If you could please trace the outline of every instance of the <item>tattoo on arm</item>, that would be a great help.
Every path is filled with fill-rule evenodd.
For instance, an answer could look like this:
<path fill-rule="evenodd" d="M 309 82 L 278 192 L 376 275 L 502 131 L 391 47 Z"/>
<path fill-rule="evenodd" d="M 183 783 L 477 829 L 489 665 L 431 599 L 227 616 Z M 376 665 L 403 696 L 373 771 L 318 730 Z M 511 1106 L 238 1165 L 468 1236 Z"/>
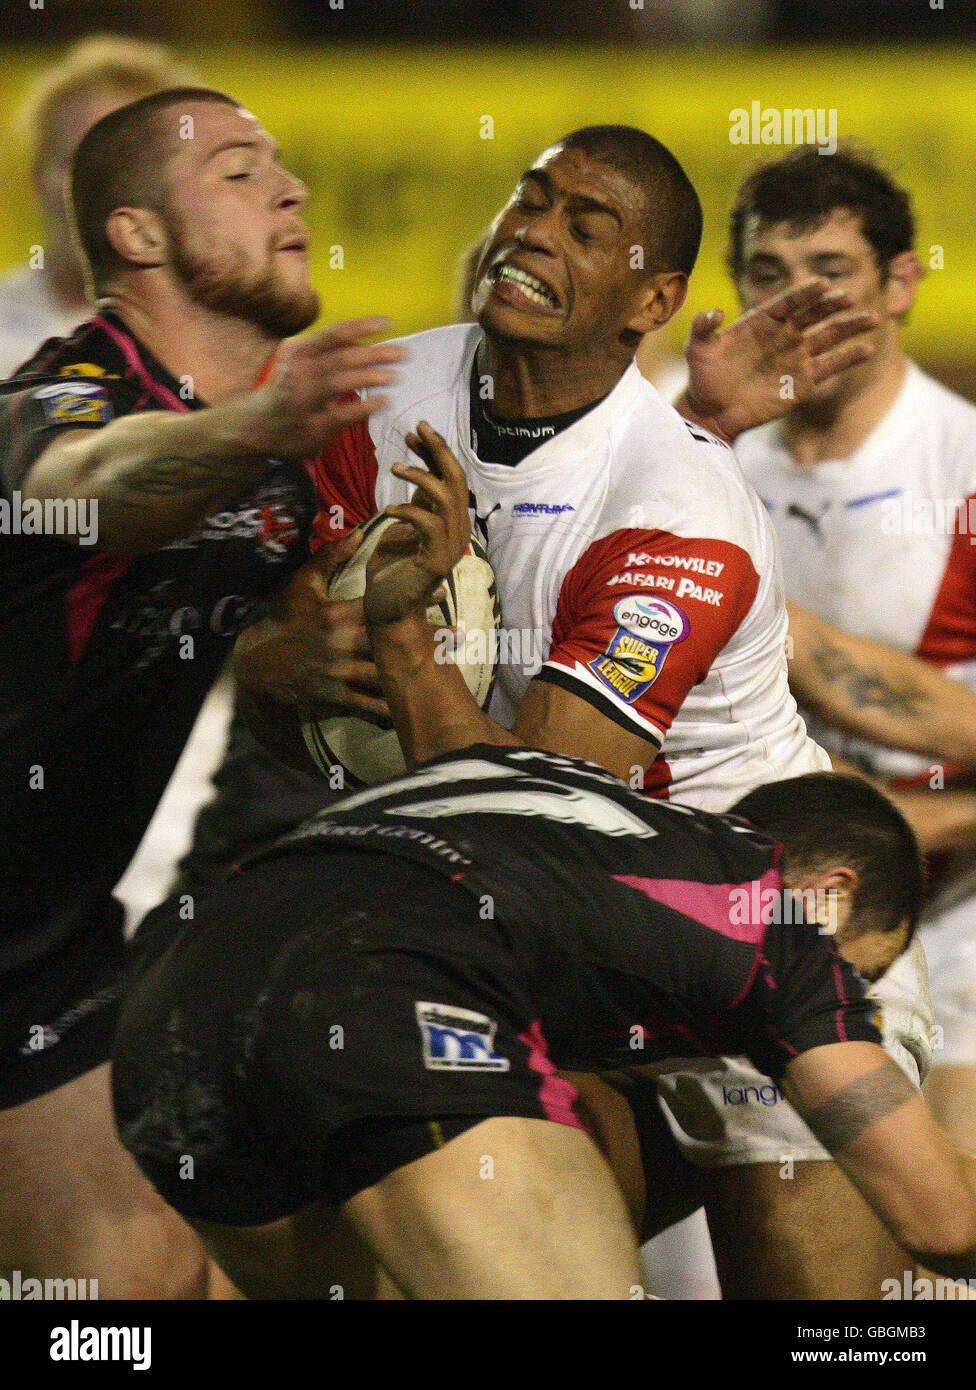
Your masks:
<path fill-rule="evenodd" d="M 843 685 L 846 696 L 855 708 L 874 707 L 909 716 L 922 715 L 925 698 L 922 690 L 910 684 L 894 685 L 879 670 L 862 668 L 848 657 L 842 649 L 823 640 L 821 645 L 811 652 L 812 660 L 828 682 Z"/>
<path fill-rule="evenodd" d="M 805 1116 L 808 1126 L 831 1152 L 837 1152 L 854 1142 L 872 1125 L 919 1095 L 919 1091 L 894 1063 L 886 1062 L 874 1071 L 843 1088 L 815 1110 Z"/>
<path fill-rule="evenodd" d="M 178 495 L 187 497 L 220 489 L 239 480 L 242 490 L 248 480 L 243 471 L 245 460 L 207 459 L 174 456 L 138 466 L 131 474 L 119 478 L 112 497 L 106 500 L 106 505 L 132 510 L 153 510 L 158 498 Z"/>

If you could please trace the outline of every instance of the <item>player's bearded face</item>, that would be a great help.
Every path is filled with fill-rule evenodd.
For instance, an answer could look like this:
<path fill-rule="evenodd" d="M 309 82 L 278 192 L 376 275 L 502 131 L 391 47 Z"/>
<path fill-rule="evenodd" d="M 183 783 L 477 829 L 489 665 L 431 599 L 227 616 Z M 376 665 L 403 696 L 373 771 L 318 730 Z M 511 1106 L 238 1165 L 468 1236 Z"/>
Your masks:
<path fill-rule="evenodd" d="M 287 338 L 306 329 L 318 316 L 319 298 L 304 276 L 289 273 L 277 261 L 279 234 L 269 234 L 263 253 L 248 253 L 242 246 L 230 244 L 216 250 L 213 238 L 195 236 L 189 221 L 171 208 L 163 213 L 171 241 L 171 264 L 192 299 L 206 308 L 253 323 L 276 338 Z"/>

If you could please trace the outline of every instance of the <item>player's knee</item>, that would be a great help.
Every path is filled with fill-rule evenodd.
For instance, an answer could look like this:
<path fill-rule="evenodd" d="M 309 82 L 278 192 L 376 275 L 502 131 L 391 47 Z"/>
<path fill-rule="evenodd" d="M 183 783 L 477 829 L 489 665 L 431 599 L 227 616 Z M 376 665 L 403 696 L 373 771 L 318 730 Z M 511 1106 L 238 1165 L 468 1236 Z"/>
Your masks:
<path fill-rule="evenodd" d="M 173 1301 L 206 1299 L 208 1295 L 208 1258 L 197 1236 L 172 1209 L 161 1206 L 157 1209 L 137 1213 L 120 1226 L 114 1226 L 101 1240 L 95 1257 L 103 1272 L 100 1281 L 100 1298 L 105 1299 L 138 1299 Z"/>

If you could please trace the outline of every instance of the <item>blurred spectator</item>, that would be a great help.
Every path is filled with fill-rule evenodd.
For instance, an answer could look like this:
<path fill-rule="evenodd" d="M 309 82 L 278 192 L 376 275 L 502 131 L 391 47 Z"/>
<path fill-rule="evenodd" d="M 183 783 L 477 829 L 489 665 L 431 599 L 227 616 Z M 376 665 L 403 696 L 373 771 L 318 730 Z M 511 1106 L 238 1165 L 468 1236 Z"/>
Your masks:
<path fill-rule="evenodd" d="M 46 337 L 65 335 L 89 313 L 82 270 L 73 243 L 65 198 L 65 186 L 74 150 L 85 133 L 98 120 L 119 107 L 154 91 L 189 81 L 194 76 L 160 45 L 110 36 L 89 38 L 74 46 L 58 65 L 47 70 L 29 92 L 20 118 L 33 180 L 41 210 L 44 230 L 37 248 L 25 249 L 25 267 L 0 279 L 0 378 L 5 377 L 31 355 Z"/>
<path fill-rule="evenodd" d="M 761 37 L 768 31 L 772 18 L 772 0 L 639 0 L 634 0 L 633 5 L 627 0 L 631 31 L 648 39 L 658 37 L 683 41 L 707 40 L 744 42 Z"/>

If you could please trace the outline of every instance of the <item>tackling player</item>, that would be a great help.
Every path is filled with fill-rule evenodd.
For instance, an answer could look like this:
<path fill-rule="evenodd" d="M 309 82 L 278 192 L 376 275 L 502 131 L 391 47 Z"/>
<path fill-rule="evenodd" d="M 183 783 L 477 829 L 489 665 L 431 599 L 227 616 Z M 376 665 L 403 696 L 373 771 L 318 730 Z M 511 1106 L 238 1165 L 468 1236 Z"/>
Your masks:
<path fill-rule="evenodd" d="M 191 925 L 170 904 L 149 915 L 136 937 L 112 1067 L 119 1133 L 157 1189 L 189 1220 L 237 1286 L 255 1298 L 372 1297 L 371 1256 L 407 1297 L 443 1299 L 628 1299 L 642 1295 L 635 1231 L 611 1171 L 579 1120 L 574 1087 L 554 1074 L 557 1066 L 584 1072 L 633 1063 L 635 1035 L 648 1061 L 674 1051 L 744 1050 L 776 1079 L 903 1246 L 942 1273 L 961 1278 L 976 1273 L 976 1162 L 947 1141 L 917 1090 L 883 1052 L 865 987 L 907 944 L 921 897 L 922 871 L 910 830 L 889 802 L 861 781 L 821 773 L 759 788 L 735 808 L 774 841 L 739 821 L 643 798 L 593 764 L 532 750 L 474 746 L 322 811 L 215 890 Z M 824 895 L 833 901 L 835 934 L 818 930 L 815 903 Z M 410 645 L 402 623 L 393 622 L 399 659 Z M 404 680 L 383 681 L 395 709 Z"/>
<path fill-rule="evenodd" d="M 401 348 L 356 344 L 387 325 L 379 319 L 341 325 L 288 348 L 266 372 L 281 340 L 309 326 L 318 311 L 307 268 L 304 186 L 281 166 L 276 145 L 252 116 L 223 94 L 185 87 L 142 99 L 110 114 L 88 131 L 74 158 L 73 213 L 101 311 L 68 339 L 50 341 L 0 392 L 0 481 L 5 525 L 0 540 L 0 699 L 4 729 L 0 777 L 4 917 L 0 951 L 0 1265 L 44 1277 L 79 1272 L 99 1280 L 103 1296 L 199 1296 L 203 1257 L 189 1230 L 161 1205 L 118 1142 L 110 1113 L 107 1060 L 118 1004 L 122 947 L 121 909 L 110 893 L 143 834 L 205 696 L 240 628 L 307 557 L 318 499 L 304 458 L 315 455 L 333 430 L 369 415 L 383 403 L 350 398 L 350 391 L 389 384 Z M 361 607 L 349 604 L 332 640 L 360 621 Z M 347 678 L 352 637 L 335 662 L 335 675 Z"/>

